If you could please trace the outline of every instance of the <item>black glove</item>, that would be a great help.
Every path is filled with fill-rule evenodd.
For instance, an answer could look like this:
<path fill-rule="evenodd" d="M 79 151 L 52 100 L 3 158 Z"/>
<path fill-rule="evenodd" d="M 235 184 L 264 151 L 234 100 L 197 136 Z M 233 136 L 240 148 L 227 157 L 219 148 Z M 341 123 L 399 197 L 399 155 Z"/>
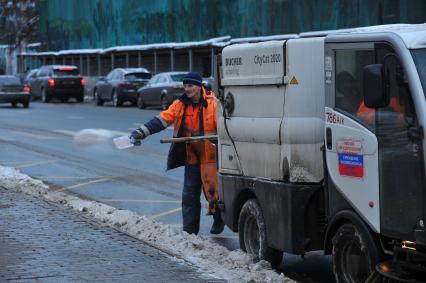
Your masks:
<path fill-rule="evenodd" d="M 139 128 L 131 132 L 130 137 L 129 135 L 130 141 L 133 145 L 137 146 L 141 145 L 141 140 L 145 138 L 146 137 L 142 129 Z"/>

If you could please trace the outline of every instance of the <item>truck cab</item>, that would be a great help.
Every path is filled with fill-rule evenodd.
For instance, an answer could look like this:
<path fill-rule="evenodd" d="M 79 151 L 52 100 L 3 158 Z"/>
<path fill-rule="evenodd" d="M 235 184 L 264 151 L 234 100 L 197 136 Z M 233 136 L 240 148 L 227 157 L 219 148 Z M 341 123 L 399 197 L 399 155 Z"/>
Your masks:
<path fill-rule="evenodd" d="M 219 192 L 220 204 L 226 224 L 239 235 L 241 248 L 259 258 L 268 259 L 274 266 L 281 262 L 283 252 L 299 254 L 322 249 L 327 254 L 333 254 L 334 271 L 337 282 L 364 282 L 380 275 L 415 280 L 424 275 L 426 270 L 426 237 L 424 222 L 426 216 L 425 153 L 424 127 L 426 123 L 426 24 L 377 26 L 325 33 L 303 34 L 286 40 L 232 45 L 225 48 L 222 53 L 220 85 L 224 88 L 223 108 L 219 109 L 218 142 Z"/>

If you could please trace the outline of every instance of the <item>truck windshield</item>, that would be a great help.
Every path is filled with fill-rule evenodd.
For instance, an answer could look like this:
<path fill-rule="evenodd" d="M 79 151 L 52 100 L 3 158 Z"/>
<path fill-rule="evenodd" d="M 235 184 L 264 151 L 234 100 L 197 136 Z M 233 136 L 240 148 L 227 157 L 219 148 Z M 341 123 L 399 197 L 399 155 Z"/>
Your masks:
<path fill-rule="evenodd" d="M 423 88 L 425 96 L 426 94 L 426 49 L 415 49 L 417 50 L 412 50 L 412 54 L 414 59 L 414 61 L 418 70 L 421 81 Z"/>

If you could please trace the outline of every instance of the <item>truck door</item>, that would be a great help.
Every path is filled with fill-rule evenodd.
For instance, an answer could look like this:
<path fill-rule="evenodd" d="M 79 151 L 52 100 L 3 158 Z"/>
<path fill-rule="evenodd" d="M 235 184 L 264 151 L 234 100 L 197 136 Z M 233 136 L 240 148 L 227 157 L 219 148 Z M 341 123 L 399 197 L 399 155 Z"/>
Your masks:
<path fill-rule="evenodd" d="M 326 115 L 325 120 L 326 160 L 331 183 L 374 230 L 385 235 L 402 239 L 413 240 L 413 231 L 422 215 L 421 191 L 424 187 L 421 140 L 415 135 L 418 124 L 410 93 L 403 69 L 396 54 L 389 45 L 381 43 L 363 43 L 361 44 L 335 44 L 326 49 Z M 363 67 L 372 64 L 383 64 L 389 86 L 390 103 L 387 107 L 375 109 L 366 107 L 363 101 L 363 85 L 362 81 Z"/>
<path fill-rule="evenodd" d="M 389 44 L 376 44 L 375 49 L 376 63 L 383 64 L 384 71 L 389 92 L 389 105 L 383 108 L 379 108 L 374 111 L 373 123 L 379 146 L 379 171 L 381 211 L 381 230 L 384 235 L 394 238 L 415 241 L 414 230 L 419 228 L 419 222 L 422 218 L 423 200 L 422 191 L 425 187 L 423 165 L 423 158 L 422 139 L 419 129 L 418 121 L 409 87 L 406 73 L 397 54 Z"/>
<path fill-rule="evenodd" d="M 370 126 L 362 121 L 357 115 L 358 110 L 363 101 L 362 84 L 362 70 L 364 66 L 374 63 L 374 47 L 371 43 L 358 45 L 354 48 L 354 44 L 337 44 L 326 48 L 325 65 L 325 72 L 326 84 L 325 91 L 326 99 L 325 122 L 326 154 L 326 159 L 330 182 L 362 217 L 370 224 L 374 230 L 380 231 L 379 177 L 378 172 L 378 144 L 377 139 Z"/>

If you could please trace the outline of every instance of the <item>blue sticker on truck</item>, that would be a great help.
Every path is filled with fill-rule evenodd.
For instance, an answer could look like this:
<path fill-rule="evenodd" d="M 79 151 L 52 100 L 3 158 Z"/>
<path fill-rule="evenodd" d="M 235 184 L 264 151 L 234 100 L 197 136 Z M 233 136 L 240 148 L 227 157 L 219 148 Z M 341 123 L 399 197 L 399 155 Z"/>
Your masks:
<path fill-rule="evenodd" d="M 353 154 L 340 153 L 338 154 L 339 160 L 339 174 L 343 176 L 346 176 L 358 178 L 364 178 L 364 174 L 363 155 Z"/>

